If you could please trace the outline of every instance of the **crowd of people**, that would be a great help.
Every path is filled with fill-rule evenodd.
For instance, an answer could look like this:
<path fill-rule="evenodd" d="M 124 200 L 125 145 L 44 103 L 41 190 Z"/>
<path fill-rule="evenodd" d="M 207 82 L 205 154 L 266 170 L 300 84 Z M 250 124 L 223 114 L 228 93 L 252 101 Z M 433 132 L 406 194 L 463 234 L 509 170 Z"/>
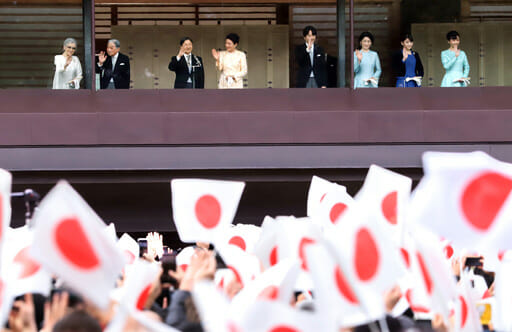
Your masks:
<path fill-rule="evenodd" d="M 295 47 L 295 61 L 297 69 L 296 88 L 327 88 L 327 73 L 326 54 L 323 48 L 316 43 L 317 31 L 314 26 L 306 26 L 303 31 L 304 43 Z M 225 51 L 211 50 L 212 56 L 219 74 L 218 89 L 238 89 L 244 87 L 243 80 L 247 73 L 247 62 L 245 53 L 237 49 L 241 38 L 233 32 L 225 37 Z M 128 57 L 120 52 L 120 42 L 114 38 L 107 42 L 107 50 L 99 53 L 95 72 L 100 74 L 100 89 L 130 89 L 130 62 Z M 172 58 L 168 68 L 176 74 L 174 85 L 175 89 L 203 89 L 205 77 L 203 60 L 200 56 L 193 54 L 193 40 L 187 36 L 180 40 L 180 46 L 178 54 Z M 424 73 L 419 53 L 413 50 L 414 38 L 409 32 L 401 38 L 401 48 L 392 55 L 392 65 L 393 75 L 396 79 L 396 87 L 420 87 Z M 369 32 L 363 32 L 359 37 L 359 46 L 354 52 L 354 88 L 377 88 L 382 71 L 378 53 L 370 49 L 375 37 Z M 460 35 L 455 31 L 449 31 L 446 36 L 449 48 L 441 53 L 442 64 L 446 71 L 440 87 L 466 87 L 470 82 L 469 72 L 470 68 L 465 52 L 459 49 Z M 53 89 L 79 89 L 82 71 L 79 59 L 74 54 L 78 45 L 73 38 L 67 38 L 63 45 L 63 54 L 55 56 L 55 72 Z"/>
<path fill-rule="evenodd" d="M 358 194 L 352 197 L 342 185 L 316 177 L 312 178 L 307 199 L 307 217 L 266 217 L 261 226 L 232 224 L 244 186 L 244 182 L 185 179 L 171 180 L 173 220 L 181 240 L 189 244 L 182 248 L 167 249 L 161 235 L 153 232 L 137 241 L 125 233 L 118 239 L 113 223 L 107 227 L 68 183 L 61 181 L 45 197 L 26 227 L 5 230 L 2 240 L 0 315 L 5 331 L 18 332 L 53 331 L 59 332 L 84 331 L 208 331 L 223 332 L 474 331 L 511 331 L 512 321 L 507 313 L 512 307 L 512 289 L 508 286 L 512 271 L 512 259 L 509 240 L 512 230 L 510 223 L 510 167 L 482 153 L 458 154 L 431 153 L 425 160 L 425 176 L 411 197 L 411 179 L 373 164 Z M 5 194 L 9 176 L 0 175 L 0 194 Z M 8 217 L 8 200 L 0 200 L 2 217 Z M 37 273 L 46 273 L 48 277 L 39 278 Z"/>

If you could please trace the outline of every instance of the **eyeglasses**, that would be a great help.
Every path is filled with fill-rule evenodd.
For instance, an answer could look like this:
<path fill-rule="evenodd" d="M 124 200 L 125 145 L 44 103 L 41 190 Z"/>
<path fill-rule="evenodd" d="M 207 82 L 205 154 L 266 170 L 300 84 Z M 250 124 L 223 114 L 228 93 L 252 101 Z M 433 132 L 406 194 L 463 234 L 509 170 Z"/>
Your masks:
<path fill-rule="evenodd" d="M 76 47 L 66 46 L 66 48 L 74 50 L 76 50 Z"/>

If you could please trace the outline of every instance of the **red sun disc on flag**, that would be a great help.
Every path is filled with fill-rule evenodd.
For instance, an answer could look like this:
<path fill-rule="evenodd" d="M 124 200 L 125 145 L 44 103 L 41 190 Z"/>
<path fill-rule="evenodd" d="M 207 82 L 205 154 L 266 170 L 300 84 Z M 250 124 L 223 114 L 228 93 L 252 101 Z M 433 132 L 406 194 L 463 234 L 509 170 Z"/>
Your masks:
<path fill-rule="evenodd" d="M 417 257 L 420 268 L 423 278 L 423 279 L 428 295 L 432 295 L 433 289 L 433 283 L 430 275 L 422 255 L 418 252 L 417 253 Z"/>
<path fill-rule="evenodd" d="M 397 224 L 397 198 L 398 192 L 394 191 L 387 194 L 382 201 L 381 205 L 381 209 L 383 214 L 385 218 L 390 224 L 395 225 Z"/>
<path fill-rule="evenodd" d="M 314 244 L 316 241 L 312 239 L 307 237 L 303 237 L 300 242 L 299 245 L 299 256 L 301 260 L 302 264 L 301 266 L 303 270 L 308 271 L 308 268 L 307 263 L 305 250 L 306 246 L 311 245 L 309 244 Z"/>
<path fill-rule="evenodd" d="M 410 268 L 410 259 L 408 251 L 404 248 L 400 248 L 400 252 L 403 259 L 407 268 Z"/>
<path fill-rule="evenodd" d="M 93 247 L 83 229 L 79 221 L 76 217 L 70 217 L 64 219 L 59 222 L 54 231 L 54 240 L 62 256 L 75 267 L 86 270 L 94 269 L 100 266 L 100 262 L 95 252 Z"/>
<path fill-rule="evenodd" d="M 139 295 L 137 300 L 136 303 L 136 308 L 139 310 L 144 310 L 145 306 L 146 303 L 149 296 L 152 285 L 153 284 L 150 284 L 146 286 Z"/>
<path fill-rule="evenodd" d="M 279 288 L 276 286 L 272 285 L 267 287 L 261 291 L 258 297 L 259 300 L 269 300 L 273 301 L 278 299 L 279 295 Z"/>
<path fill-rule="evenodd" d="M 466 325 L 468 313 L 468 306 L 463 296 L 459 296 L 459 298 L 461 306 L 461 328 L 464 328 L 465 324 Z"/>
<path fill-rule="evenodd" d="M 128 250 L 124 250 L 124 254 L 127 262 L 127 264 L 132 264 L 134 262 L 136 257 L 135 256 L 132 252 Z"/>
<path fill-rule="evenodd" d="M 337 288 L 340 294 L 349 302 L 353 304 L 358 304 L 358 301 L 356 297 L 339 266 L 335 266 L 334 276 Z"/>
<path fill-rule="evenodd" d="M 360 280 L 366 282 L 374 278 L 377 273 L 380 264 L 381 256 L 374 238 L 370 231 L 366 228 L 362 226 L 357 232 L 355 239 L 354 264 L 356 273 Z"/>
<path fill-rule="evenodd" d="M 20 264 L 22 267 L 19 277 L 21 279 L 33 276 L 40 270 L 41 266 L 35 261 L 30 257 L 29 253 L 30 247 L 27 246 L 18 252 L 13 259 L 13 263 Z"/>
<path fill-rule="evenodd" d="M 300 330 L 296 329 L 297 328 L 281 325 L 279 326 L 277 326 L 270 329 L 269 332 L 300 332 Z"/>
<path fill-rule="evenodd" d="M 274 246 L 271 251 L 269 258 L 270 265 L 273 266 L 277 264 L 278 260 L 278 247 L 276 246 Z"/>
<path fill-rule="evenodd" d="M 447 259 L 449 259 L 453 256 L 454 252 L 454 250 L 452 246 L 448 244 L 449 245 L 446 245 L 443 249 L 444 252 Z"/>
<path fill-rule="evenodd" d="M 204 227 L 208 229 L 214 228 L 219 224 L 221 217 L 221 205 L 217 199 L 212 195 L 202 195 L 197 201 L 195 205 L 195 211 L 196 217 L 200 224 Z"/>
<path fill-rule="evenodd" d="M 463 191 L 461 198 L 461 205 L 462 211 L 468 223 L 474 228 L 479 231 L 485 232 L 489 229 L 510 193 L 512 189 L 512 179 L 495 172 L 485 172 L 470 181 Z"/>
<path fill-rule="evenodd" d="M 329 215 L 329 216 L 331 223 L 336 224 L 337 220 L 338 220 L 339 216 L 341 216 L 347 207 L 347 205 L 343 203 L 336 203 L 331 209 Z"/>
<path fill-rule="evenodd" d="M 234 245 L 240 248 L 245 251 L 246 249 L 246 243 L 242 237 L 238 236 L 233 236 L 229 241 L 228 243 L 232 245 Z"/>
<path fill-rule="evenodd" d="M 237 282 L 241 284 L 243 288 L 243 282 L 241 276 L 241 275 L 238 271 L 237 269 L 232 266 L 227 266 L 233 273 Z"/>

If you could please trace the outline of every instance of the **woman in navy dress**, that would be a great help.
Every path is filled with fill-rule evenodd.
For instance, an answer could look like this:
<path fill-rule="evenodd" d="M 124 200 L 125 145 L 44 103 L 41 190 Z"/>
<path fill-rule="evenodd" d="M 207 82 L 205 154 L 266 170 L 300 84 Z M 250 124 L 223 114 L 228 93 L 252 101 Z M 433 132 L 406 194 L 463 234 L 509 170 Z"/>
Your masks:
<path fill-rule="evenodd" d="M 393 54 L 392 59 L 392 64 L 393 76 L 397 78 L 396 87 L 417 87 L 421 86 L 421 80 L 424 75 L 424 69 L 418 52 L 412 50 L 413 44 L 413 38 L 411 34 L 405 34 L 401 40 L 402 49 Z"/>

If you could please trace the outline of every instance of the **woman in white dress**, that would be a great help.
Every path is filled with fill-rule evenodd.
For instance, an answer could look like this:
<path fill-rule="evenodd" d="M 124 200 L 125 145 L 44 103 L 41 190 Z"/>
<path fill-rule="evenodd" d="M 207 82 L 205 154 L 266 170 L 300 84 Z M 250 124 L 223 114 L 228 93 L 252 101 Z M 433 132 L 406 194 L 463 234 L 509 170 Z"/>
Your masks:
<path fill-rule="evenodd" d="M 54 61 L 55 67 L 55 73 L 53 83 L 53 89 L 80 89 L 80 82 L 82 78 L 82 69 L 80 61 L 77 56 L 73 55 L 76 51 L 77 43 L 75 39 L 71 38 L 66 38 L 63 44 L 63 53 L 55 56 Z"/>
<path fill-rule="evenodd" d="M 239 42 L 239 35 L 231 33 L 226 36 L 225 43 L 226 51 L 216 52 L 218 51 L 212 48 L 212 55 L 216 61 L 216 66 L 220 73 L 218 88 L 221 89 L 230 89 L 243 88 L 243 77 L 247 75 L 247 62 L 245 53 L 237 50 L 236 48 Z"/>

